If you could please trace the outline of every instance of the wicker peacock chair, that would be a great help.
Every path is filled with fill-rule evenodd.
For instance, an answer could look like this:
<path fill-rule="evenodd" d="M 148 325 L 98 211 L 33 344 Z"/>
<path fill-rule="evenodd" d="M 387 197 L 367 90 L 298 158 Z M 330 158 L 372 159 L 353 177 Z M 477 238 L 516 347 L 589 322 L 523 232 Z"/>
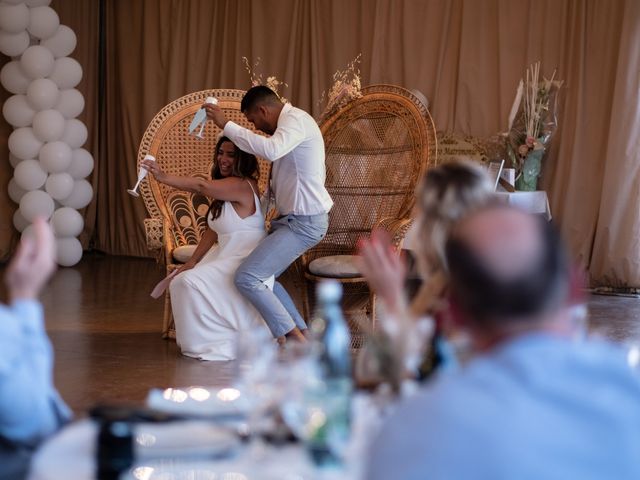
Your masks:
<path fill-rule="evenodd" d="M 241 100 L 245 92 L 241 90 L 225 89 L 214 89 L 191 93 L 168 104 L 154 117 L 144 134 L 138 152 L 138 167 L 146 154 L 152 154 L 162 169 L 168 173 L 183 176 L 198 176 L 209 178 L 215 146 L 220 129 L 211 122 L 207 121 L 202 140 L 188 134 L 188 127 L 194 115 L 208 96 L 216 97 L 227 118 L 238 124 L 255 131 L 240 110 Z M 159 260 L 166 264 L 168 274 L 189 258 L 207 226 L 205 216 L 210 200 L 203 196 L 177 190 L 159 183 L 149 175 L 147 180 L 141 184 L 140 190 L 150 217 L 144 221 L 148 247 L 158 253 Z M 176 338 L 169 294 L 165 295 L 165 305 L 162 332 L 164 338 Z M 270 163 L 259 158 L 260 168 L 259 185 L 261 192 L 265 190 L 269 175 Z"/>
<path fill-rule="evenodd" d="M 366 281 L 359 274 L 353 262 L 357 241 L 362 237 L 368 236 L 374 227 L 381 226 L 391 233 L 394 244 L 399 248 L 410 225 L 416 187 L 425 170 L 436 164 L 436 134 L 433 122 L 426 107 L 413 93 L 400 87 L 388 85 L 376 85 L 363 88 L 361 98 L 357 98 L 324 119 L 321 125 L 326 151 L 326 186 L 334 202 L 329 218 L 329 229 L 324 239 L 301 257 L 301 267 L 306 278 L 303 301 L 306 319 L 313 307 L 310 303 L 313 291 L 309 287 L 322 278 L 334 278 L 342 282 L 345 292 L 343 306 L 352 331 L 352 347 L 359 347 L 363 337 L 363 321 L 371 322 L 367 328 L 375 328 L 375 295 L 367 290 Z"/>

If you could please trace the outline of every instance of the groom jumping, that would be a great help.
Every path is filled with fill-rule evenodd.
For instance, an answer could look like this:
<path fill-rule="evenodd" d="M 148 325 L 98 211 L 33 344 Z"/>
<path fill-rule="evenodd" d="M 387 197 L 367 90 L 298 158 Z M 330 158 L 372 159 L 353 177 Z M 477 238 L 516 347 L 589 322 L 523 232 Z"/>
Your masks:
<path fill-rule="evenodd" d="M 241 102 L 241 110 L 249 122 L 270 137 L 263 137 L 228 120 L 218 105 L 206 104 L 207 116 L 242 150 L 256 155 L 272 162 L 271 181 L 270 189 L 275 196 L 275 205 L 279 216 L 271 222 L 271 232 L 242 263 L 236 272 L 234 285 L 256 308 L 262 315 L 274 336 L 280 344 L 286 343 L 286 337 L 304 340 L 303 332 L 307 327 L 288 293 L 280 283 L 276 281 L 272 292 L 264 282 L 273 275 L 277 278 L 293 261 L 323 238 L 328 228 L 328 212 L 334 204 L 325 188 L 325 159 L 324 142 L 319 128 L 314 119 L 304 111 L 282 102 L 275 92 L 265 86 L 256 86 L 247 91 Z"/>

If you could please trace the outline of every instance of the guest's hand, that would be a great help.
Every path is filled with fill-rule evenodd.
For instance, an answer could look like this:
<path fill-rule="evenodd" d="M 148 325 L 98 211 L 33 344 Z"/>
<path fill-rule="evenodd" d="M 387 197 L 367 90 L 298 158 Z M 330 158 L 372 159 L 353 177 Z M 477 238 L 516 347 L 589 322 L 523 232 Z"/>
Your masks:
<path fill-rule="evenodd" d="M 146 169 L 157 181 L 161 183 L 165 183 L 165 179 L 167 178 L 167 174 L 160 168 L 156 161 L 148 160 L 142 160 L 141 167 Z"/>
<path fill-rule="evenodd" d="M 33 223 L 33 234 L 22 237 L 17 250 L 8 268 L 5 279 L 11 301 L 22 299 L 36 299 L 40 293 L 43 287 L 56 269 L 55 258 L 55 239 L 50 225 L 42 218 L 36 218 Z"/>
<path fill-rule="evenodd" d="M 407 273 L 407 267 L 405 261 L 397 252 L 392 243 L 388 232 L 382 229 L 375 229 L 369 239 L 362 239 L 359 243 L 359 256 L 357 260 L 360 271 L 367 281 L 370 287 L 383 301 L 389 313 L 400 313 L 400 310 L 406 306 L 406 301 L 404 289 L 404 284 Z"/>
<path fill-rule="evenodd" d="M 225 126 L 228 120 L 222 110 L 219 106 L 215 104 L 205 103 L 203 106 L 205 109 L 208 119 L 213 121 L 220 129 L 224 129 Z"/>

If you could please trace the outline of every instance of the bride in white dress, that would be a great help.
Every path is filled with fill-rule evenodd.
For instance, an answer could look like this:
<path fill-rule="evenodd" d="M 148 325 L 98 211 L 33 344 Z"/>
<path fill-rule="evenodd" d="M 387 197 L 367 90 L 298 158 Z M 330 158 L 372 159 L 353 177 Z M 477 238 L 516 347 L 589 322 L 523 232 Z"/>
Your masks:
<path fill-rule="evenodd" d="M 191 259 L 182 266 L 169 285 L 178 345 L 184 355 L 204 360 L 231 360 L 235 358 L 235 345 L 239 334 L 257 329 L 268 329 L 259 313 L 237 290 L 233 281 L 234 273 L 241 262 L 266 235 L 264 220 L 257 194 L 258 165 L 255 156 L 241 151 L 227 137 L 221 137 L 216 146 L 212 171 L 212 181 L 199 178 L 169 175 L 162 171 L 155 162 L 144 161 L 143 165 L 160 182 L 179 189 L 199 193 L 215 199 L 211 204 L 207 217 L 209 228 L 203 235 Z M 274 288 L 271 280 L 269 287 Z"/>

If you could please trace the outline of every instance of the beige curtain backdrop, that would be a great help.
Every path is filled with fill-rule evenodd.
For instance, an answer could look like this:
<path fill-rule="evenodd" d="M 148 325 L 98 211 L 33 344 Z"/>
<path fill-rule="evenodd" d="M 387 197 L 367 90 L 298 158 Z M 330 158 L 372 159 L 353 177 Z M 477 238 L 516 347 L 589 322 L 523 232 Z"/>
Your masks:
<path fill-rule="evenodd" d="M 92 132 L 91 149 L 98 161 L 93 177 L 97 197 L 87 210 L 84 243 L 112 254 L 147 255 L 142 220 L 147 216 L 142 202 L 127 196 L 126 191 L 135 181 L 136 148 L 148 123 L 165 104 L 191 91 L 219 87 L 247 88 L 250 82 L 241 57 L 260 62 L 256 70 L 264 76 L 275 75 L 289 85 L 282 93 L 296 105 L 319 115 L 321 94 L 331 86 L 333 74 L 361 52 L 362 84 L 391 83 L 421 90 L 429 98 L 437 129 L 484 136 L 504 130 L 519 78 L 529 64 L 540 59 L 545 76 L 557 70 L 556 76 L 565 80 L 560 106 L 560 126 L 550 155 L 545 159 L 543 185 L 549 192 L 554 217 L 576 258 L 589 270 L 594 284 L 640 286 L 639 149 L 640 2 L 636 0 L 143 0 L 105 0 L 106 69 L 104 94 L 98 96 L 97 59 L 99 1 L 59 0 L 52 4 L 79 36 L 79 49 L 73 54 L 85 67 L 85 79 L 80 87 L 88 100 L 84 117 Z M 5 254 L 12 249 L 11 217 L 15 205 L 3 201 L 0 214 L 6 220 L 0 233 L 0 253 Z M 5 186 L 12 168 L 3 160 L 0 169 L 0 182 Z M 3 144 L 11 129 L 4 123 L 0 132 Z M 7 156 L 4 145 L 0 160 Z"/>

